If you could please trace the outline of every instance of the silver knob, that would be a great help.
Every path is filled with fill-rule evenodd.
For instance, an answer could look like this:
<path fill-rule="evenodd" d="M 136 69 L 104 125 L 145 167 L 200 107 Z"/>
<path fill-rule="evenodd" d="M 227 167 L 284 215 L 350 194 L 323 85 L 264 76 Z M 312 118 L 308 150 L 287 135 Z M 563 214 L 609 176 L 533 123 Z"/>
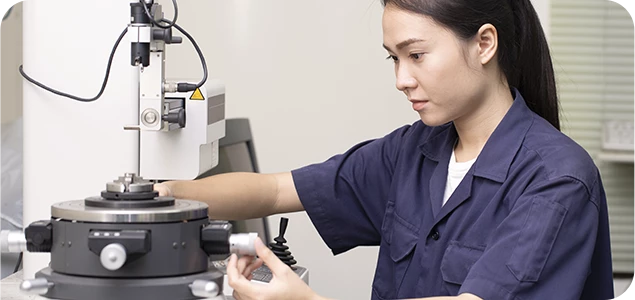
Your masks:
<path fill-rule="evenodd" d="M 230 247 L 230 252 L 235 253 L 239 255 L 245 255 L 256 256 L 255 243 L 256 238 L 258 237 L 258 233 L 241 233 L 239 234 L 232 234 L 229 239 Z"/>
<path fill-rule="evenodd" d="M 100 261 L 103 267 L 111 271 L 119 270 L 125 263 L 127 258 L 126 250 L 124 246 L 118 243 L 114 243 L 108 245 L 103 248 L 100 254 Z"/>
<path fill-rule="evenodd" d="M 35 279 L 25 280 L 21 283 L 20 288 L 20 290 L 24 292 L 42 295 L 46 294 L 50 288 L 54 285 L 52 282 L 48 282 L 48 280 L 44 278 L 37 278 Z"/>
<path fill-rule="evenodd" d="M 27 251 L 27 243 L 24 232 L 20 231 L 16 231 L 2 230 L 0 233 L 0 250 L 3 252 L 18 253 Z"/>
<path fill-rule="evenodd" d="M 208 298 L 217 297 L 220 292 L 219 286 L 215 282 L 206 280 L 196 280 L 191 284 L 189 286 L 193 295 L 197 297 Z"/>

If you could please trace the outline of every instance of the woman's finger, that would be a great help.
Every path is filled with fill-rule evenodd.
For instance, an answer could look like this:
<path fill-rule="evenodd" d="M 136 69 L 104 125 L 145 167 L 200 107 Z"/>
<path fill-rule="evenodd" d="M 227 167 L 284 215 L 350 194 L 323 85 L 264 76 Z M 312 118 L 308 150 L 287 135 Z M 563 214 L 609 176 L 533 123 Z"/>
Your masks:
<path fill-rule="evenodd" d="M 256 238 L 255 242 L 254 242 L 257 254 L 262 261 L 267 265 L 274 275 L 283 274 L 287 272 L 291 269 L 285 264 L 264 244 L 260 238 Z"/>
<path fill-rule="evenodd" d="M 263 263 L 263 261 L 259 259 L 255 259 L 257 260 L 252 261 L 246 268 L 243 273 L 243 277 L 244 276 L 249 280 L 251 280 L 252 274 L 252 272 L 259 268 Z"/>
<path fill-rule="evenodd" d="M 234 290 L 234 294 L 238 295 L 238 299 L 253 299 L 262 292 L 258 284 L 253 284 L 245 278 L 242 274 L 238 269 L 238 265 L 240 261 L 235 254 L 232 254 L 228 263 L 226 271 L 227 273 L 228 283 Z M 243 261 L 249 261 L 244 259 L 243 259 Z"/>
<path fill-rule="evenodd" d="M 255 258 L 252 256 L 244 256 L 240 258 L 239 258 L 237 264 L 236 262 L 236 267 L 240 273 L 244 275 L 247 268 L 251 263 L 251 261 Z"/>
<path fill-rule="evenodd" d="M 232 254 L 228 263 L 226 270 L 228 278 L 228 282 L 231 287 L 235 290 L 243 288 L 250 283 L 242 276 L 241 272 L 238 271 L 237 266 L 238 259 L 236 255 Z"/>

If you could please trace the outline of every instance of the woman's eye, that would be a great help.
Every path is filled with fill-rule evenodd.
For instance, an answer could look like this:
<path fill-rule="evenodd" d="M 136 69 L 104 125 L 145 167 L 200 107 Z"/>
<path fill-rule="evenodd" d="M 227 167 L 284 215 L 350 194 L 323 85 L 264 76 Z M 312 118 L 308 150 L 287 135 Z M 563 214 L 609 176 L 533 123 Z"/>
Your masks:
<path fill-rule="evenodd" d="M 398 58 L 397 57 L 393 55 L 389 55 L 389 56 L 385 58 L 388 60 L 393 60 L 395 62 L 399 61 L 398 60 Z"/>
<path fill-rule="evenodd" d="M 415 60 L 416 60 L 420 59 L 423 55 L 423 53 L 415 53 L 411 54 L 411 57 Z"/>

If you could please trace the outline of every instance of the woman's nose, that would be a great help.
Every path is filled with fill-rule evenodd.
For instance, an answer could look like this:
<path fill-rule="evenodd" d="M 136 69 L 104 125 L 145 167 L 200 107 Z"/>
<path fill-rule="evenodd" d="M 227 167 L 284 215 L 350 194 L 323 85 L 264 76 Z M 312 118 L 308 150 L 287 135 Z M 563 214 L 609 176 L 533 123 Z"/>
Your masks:
<path fill-rule="evenodd" d="M 400 91 L 405 92 L 409 89 L 413 89 L 416 88 L 417 84 L 416 80 L 410 74 L 407 70 L 406 68 L 399 68 L 401 69 L 396 72 L 396 88 Z"/>

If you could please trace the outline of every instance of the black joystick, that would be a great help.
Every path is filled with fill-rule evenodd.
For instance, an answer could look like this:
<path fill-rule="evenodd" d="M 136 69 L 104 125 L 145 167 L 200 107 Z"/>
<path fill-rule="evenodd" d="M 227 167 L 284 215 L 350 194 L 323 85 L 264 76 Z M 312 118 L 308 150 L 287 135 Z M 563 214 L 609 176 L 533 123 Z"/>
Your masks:
<path fill-rule="evenodd" d="M 293 269 L 293 265 L 297 263 L 294 259 L 289 250 L 288 252 L 289 247 L 284 244 L 288 241 L 284 237 L 287 228 L 288 222 L 288 218 L 281 217 L 279 236 L 274 239 L 275 243 L 270 243 L 269 246 L 272 251 L 280 260 Z"/>

